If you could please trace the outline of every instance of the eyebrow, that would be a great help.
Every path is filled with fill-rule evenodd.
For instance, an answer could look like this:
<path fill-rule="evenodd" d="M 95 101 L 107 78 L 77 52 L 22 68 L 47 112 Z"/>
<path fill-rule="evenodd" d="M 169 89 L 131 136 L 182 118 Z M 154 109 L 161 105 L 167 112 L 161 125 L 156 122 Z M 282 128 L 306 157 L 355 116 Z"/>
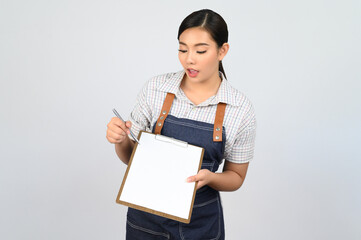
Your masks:
<path fill-rule="evenodd" d="M 193 46 L 209 46 L 209 44 L 205 43 L 198 43 Z M 187 46 L 188 45 L 182 42 L 179 42 L 179 44 Z"/>

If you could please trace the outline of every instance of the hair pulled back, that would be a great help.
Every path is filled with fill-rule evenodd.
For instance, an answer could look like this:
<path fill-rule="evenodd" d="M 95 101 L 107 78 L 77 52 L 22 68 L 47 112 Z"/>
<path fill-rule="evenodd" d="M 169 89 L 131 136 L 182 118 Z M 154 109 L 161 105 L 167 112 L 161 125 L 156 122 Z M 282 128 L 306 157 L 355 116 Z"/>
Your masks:
<path fill-rule="evenodd" d="M 200 27 L 207 31 L 218 45 L 219 49 L 223 44 L 228 42 L 228 30 L 227 25 L 223 18 L 217 13 L 211 10 L 207 9 L 201 9 L 203 10 L 196 11 L 187 16 L 182 22 L 179 28 L 178 33 L 178 41 L 181 34 L 187 29 L 196 27 Z M 225 77 L 227 77 L 223 68 L 222 61 L 219 61 L 219 71 L 221 71 Z"/>

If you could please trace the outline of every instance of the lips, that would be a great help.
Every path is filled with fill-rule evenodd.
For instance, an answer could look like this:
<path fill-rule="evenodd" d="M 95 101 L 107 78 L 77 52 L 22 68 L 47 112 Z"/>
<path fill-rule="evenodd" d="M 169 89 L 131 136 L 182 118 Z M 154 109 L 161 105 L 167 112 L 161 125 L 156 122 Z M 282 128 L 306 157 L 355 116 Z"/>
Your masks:
<path fill-rule="evenodd" d="M 192 69 L 187 69 L 188 76 L 192 78 L 196 77 L 198 75 L 199 71 Z"/>

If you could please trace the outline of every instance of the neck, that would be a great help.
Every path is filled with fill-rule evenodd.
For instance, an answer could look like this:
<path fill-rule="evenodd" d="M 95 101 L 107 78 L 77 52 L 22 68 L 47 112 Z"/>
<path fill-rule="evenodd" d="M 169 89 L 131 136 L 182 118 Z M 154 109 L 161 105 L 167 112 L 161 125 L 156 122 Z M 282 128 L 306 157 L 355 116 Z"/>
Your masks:
<path fill-rule="evenodd" d="M 212 77 L 206 80 L 197 82 L 195 81 L 189 80 L 187 75 L 185 74 L 180 87 L 181 87 L 183 91 L 190 100 L 197 105 L 202 102 L 215 95 L 218 91 L 219 87 L 221 83 L 221 79 L 218 74 L 218 70 L 217 73 L 212 75 Z"/>
<path fill-rule="evenodd" d="M 217 72 L 216 74 L 215 74 L 210 78 L 206 80 L 197 82 L 188 79 L 188 76 L 185 74 L 181 84 L 181 88 L 188 91 L 192 92 L 196 92 L 200 94 L 205 93 L 212 93 L 216 94 L 221 83 L 221 79 Z"/>

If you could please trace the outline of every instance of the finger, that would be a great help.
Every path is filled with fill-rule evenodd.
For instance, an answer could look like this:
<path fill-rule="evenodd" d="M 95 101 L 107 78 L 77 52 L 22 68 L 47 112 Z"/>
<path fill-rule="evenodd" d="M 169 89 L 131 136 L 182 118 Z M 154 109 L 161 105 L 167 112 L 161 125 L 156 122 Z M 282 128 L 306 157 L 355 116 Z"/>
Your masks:
<path fill-rule="evenodd" d="M 193 175 L 195 176 L 191 176 L 186 179 L 187 182 L 191 183 L 192 182 L 196 182 L 197 180 L 197 175 Z"/>
<path fill-rule="evenodd" d="M 118 140 L 122 140 L 126 135 L 126 134 L 122 129 L 121 132 L 122 133 L 114 132 L 113 131 L 109 129 L 107 132 L 107 136 L 108 136 L 114 139 Z"/>
<path fill-rule="evenodd" d="M 127 121 L 126 123 L 126 127 L 128 127 L 130 129 L 132 125 L 131 121 Z"/>
<path fill-rule="evenodd" d="M 120 141 L 122 140 L 119 140 L 112 138 L 108 136 L 107 135 L 107 140 L 111 143 L 115 143 L 113 144 L 118 143 L 122 142 Z"/>
<path fill-rule="evenodd" d="M 111 122 L 110 120 L 109 124 L 113 124 L 120 127 L 125 124 L 124 123 L 121 119 L 120 119 L 117 117 L 112 117 Z"/>
<path fill-rule="evenodd" d="M 121 135 L 125 132 L 121 127 L 115 125 L 111 125 L 109 126 L 108 127 L 107 132 L 112 132 L 116 134 Z"/>
<path fill-rule="evenodd" d="M 121 136 L 125 136 L 126 134 L 126 130 L 125 132 L 122 128 L 116 127 L 111 127 L 113 128 L 108 128 L 107 131 L 108 132 L 111 134 L 115 134 Z"/>
<path fill-rule="evenodd" d="M 123 131 L 127 131 L 128 129 L 128 127 L 127 127 L 125 122 L 120 119 L 116 117 L 113 117 L 109 124 L 108 123 L 108 127 L 112 128 L 110 127 L 115 126 L 122 129 Z"/>
<path fill-rule="evenodd" d="M 130 121 L 127 121 L 125 124 L 125 126 L 127 127 L 127 131 L 126 129 L 127 134 L 130 134 L 130 131 L 132 124 Z"/>
<path fill-rule="evenodd" d="M 117 117 L 113 117 L 109 123 L 108 126 L 108 128 L 114 129 L 119 128 L 126 132 L 128 131 L 128 127 L 127 127 L 125 122 L 124 122 L 118 118 Z"/>

